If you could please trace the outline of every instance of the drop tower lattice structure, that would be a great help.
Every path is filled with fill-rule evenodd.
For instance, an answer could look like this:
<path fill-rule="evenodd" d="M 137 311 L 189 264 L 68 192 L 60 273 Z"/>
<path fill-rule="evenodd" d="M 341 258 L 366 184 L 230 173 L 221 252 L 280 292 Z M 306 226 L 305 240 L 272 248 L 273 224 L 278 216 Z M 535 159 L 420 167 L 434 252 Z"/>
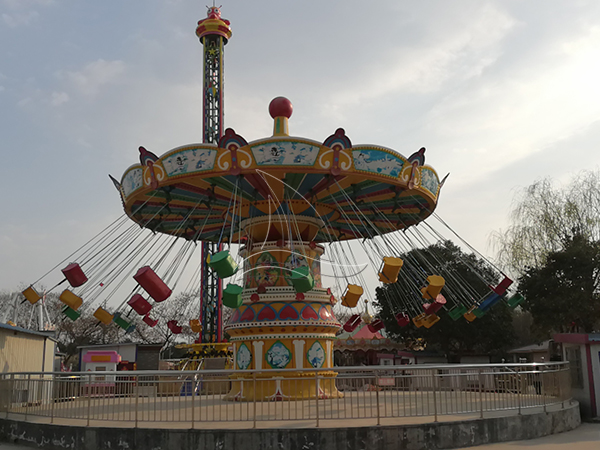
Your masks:
<path fill-rule="evenodd" d="M 208 7 L 207 18 L 199 21 L 196 30 L 196 34 L 203 45 L 203 142 L 217 144 L 223 133 L 224 116 L 223 99 L 223 62 L 224 48 L 232 34 L 229 21 L 221 18 L 220 7 Z M 202 246 L 201 294 L 200 320 L 203 327 L 199 337 L 202 343 L 222 341 L 222 281 L 209 269 L 207 261 L 210 256 L 221 250 L 222 245 L 218 243 L 203 241 Z"/>

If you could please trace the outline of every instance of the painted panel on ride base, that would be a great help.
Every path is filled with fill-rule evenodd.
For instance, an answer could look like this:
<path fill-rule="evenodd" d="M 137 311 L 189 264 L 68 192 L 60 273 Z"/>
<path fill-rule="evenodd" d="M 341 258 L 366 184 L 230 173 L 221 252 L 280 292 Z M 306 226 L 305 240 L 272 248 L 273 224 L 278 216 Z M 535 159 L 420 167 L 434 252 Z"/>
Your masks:
<path fill-rule="evenodd" d="M 266 361 L 272 368 L 276 369 L 280 369 L 284 368 L 288 365 L 291 360 L 291 353 L 289 349 L 287 349 L 283 343 L 278 341 L 272 345 L 266 353 L 265 357 Z"/>
<path fill-rule="evenodd" d="M 319 151 L 319 146 L 297 141 L 274 141 L 251 147 L 255 160 L 258 165 L 290 165 L 313 166 Z"/>
<path fill-rule="evenodd" d="M 424 166 L 421 170 L 421 183 L 422 187 L 426 189 L 434 195 L 436 195 L 438 190 L 439 182 L 437 177 L 435 173 L 430 169 Z"/>
<path fill-rule="evenodd" d="M 217 152 L 217 150 L 200 148 L 196 149 L 191 149 L 183 150 L 166 157 L 163 161 L 168 176 L 172 176 L 181 174 L 199 172 L 213 169 Z"/>
<path fill-rule="evenodd" d="M 142 178 L 143 172 L 141 166 L 140 168 L 136 168 L 128 172 L 125 176 L 122 181 L 123 191 L 126 197 L 133 192 L 141 187 L 143 183 Z"/>
<path fill-rule="evenodd" d="M 309 349 L 307 353 L 307 358 L 311 366 L 315 368 L 321 368 L 325 361 L 325 352 L 322 345 L 316 340 Z"/>
<path fill-rule="evenodd" d="M 250 366 L 252 359 L 252 355 L 246 344 L 242 343 L 239 348 L 237 352 L 236 359 L 237 361 L 238 369 L 242 370 L 246 370 Z"/>
<path fill-rule="evenodd" d="M 399 157 L 384 151 L 375 149 L 367 149 L 363 148 L 361 149 L 353 150 L 354 167 L 357 170 L 397 177 L 400 173 L 404 164 L 404 160 Z"/>

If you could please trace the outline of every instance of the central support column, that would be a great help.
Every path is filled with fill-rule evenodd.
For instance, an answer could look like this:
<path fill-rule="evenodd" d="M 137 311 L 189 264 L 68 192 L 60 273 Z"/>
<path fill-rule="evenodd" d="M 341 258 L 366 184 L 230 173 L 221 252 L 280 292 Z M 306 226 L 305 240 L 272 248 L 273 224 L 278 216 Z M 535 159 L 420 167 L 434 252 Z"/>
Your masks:
<path fill-rule="evenodd" d="M 314 398 L 318 389 L 320 398 L 334 398 L 341 395 L 335 387 L 332 351 L 336 334 L 341 326 L 333 314 L 333 302 L 330 290 L 321 287 L 320 258 L 324 251 L 323 247 L 310 241 L 264 240 L 250 239 L 248 244 L 240 250 L 240 255 L 245 258 L 243 304 L 234 311 L 225 329 L 236 346 L 235 369 L 253 369 L 259 371 L 265 369 L 297 369 L 289 372 L 257 373 L 256 393 L 253 389 L 254 383 L 242 379 L 252 379 L 251 375 L 239 377 L 232 385 L 232 390 L 225 398 L 232 400 L 290 400 Z M 314 280 L 314 287 L 302 293 L 298 293 L 292 282 L 292 270 L 302 266 L 307 267 Z M 251 219 L 242 224 L 245 231 L 253 230 L 252 237 L 271 237 L 273 233 L 265 231 L 263 225 L 271 227 L 273 223 L 265 225 L 258 220 Z M 297 227 L 310 230 L 319 226 L 312 218 L 307 224 L 300 223 Z M 318 369 L 319 376 L 327 378 L 317 386 L 314 369 Z"/>

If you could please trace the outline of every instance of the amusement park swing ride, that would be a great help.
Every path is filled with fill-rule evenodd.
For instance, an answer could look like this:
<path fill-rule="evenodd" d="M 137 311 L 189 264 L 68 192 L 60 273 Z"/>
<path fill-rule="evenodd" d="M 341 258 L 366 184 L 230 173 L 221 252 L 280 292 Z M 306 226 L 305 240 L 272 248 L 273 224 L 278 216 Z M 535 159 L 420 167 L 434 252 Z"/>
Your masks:
<path fill-rule="evenodd" d="M 168 301 L 199 246 L 202 260 L 191 279 L 201 279 L 199 308 L 183 308 L 180 320 L 168 320 L 167 327 L 176 336 L 187 326 L 199 337 L 189 350 L 223 343 L 223 332 L 228 333 L 234 370 L 281 370 L 276 377 L 268 371 L 261 374 L 266 384 L 255 392 L 234 381 L 228 399 L 278 398 L 296 399 L 314 395 L 315 388 L 282 387 L 280 378 L 302 376 L 304 370 L 319 370 L 320 376 L 334 378 L 333 345 L 340 327 L 350 333 L 363 323 L 374 333 L 386 326 L 367 299 L 374 293 L 365 292 L 369 275 L 388 287 L 382 300 L 388 303 L 400 327 L 431 327 L 441 320 L 477 320 L 498 302 L 504 301 L 514 308 L 523 300 L 519 295 L 507 295 L 512 281 L 489 263 L 490 270 L 503 277 L 499 285 L 485 279 L 482 271 L 470 266 L 480 286 L 467 283 L 447 265 L 418 256 L 422 249 L 447 239 L 438 229 L 452 230 L 434 213 L 443 183 L 434 169 L 425 163 L 424 147 L 406 158 L 396 151 L 377 145 L 354 145 L 341 127 L 322 141 L 289 135 L 289 122 L 293 109 L 290 100 L 278 96 L 268 106 L 273 122 L 273 135 L 249 143 L 232 129 L 223 127 L 223 50 L 231 36 L 230 22 L 221 18 L 220 8 L 208 7 L 208 17 L 200 21 L 195 32 L 204 48 L 203 142 L 174 148 L 160 157 L 140 146 L 140 163 L 128 168 L 119 181 L 113 178 L 126 213 L 67 259 L 74 261 L 61 270 L 70 286 L 59 295 L 65 320 L 77 320 L 85 308 L 94 308 L 93 316 L 105 327 L 117 326 L 130 333 L 135 329 L 131 315 L 142 317 L 143 326 L 154 327 L 161 318 L 152 312 L 156 304 Z M 332 384 L 316 388 L 322 398 L 340 395 Z M 33 284 L 22 293 L 34 305 L 41 297 Z M 336 318 L 338 308 L 347 308 L 352 315 L 342 324 Z M 333 285 L 324 287 L 321 266 L 331 271 Z M 135 279 L 136 285 L 127 295 L 122 292 L 126 280 Z M 223 324 L 223 308 L 232 310 L 228 322 Z M 437 220 L 441 227 L 430 226 L 430 220 Z M 249 374 L 241 372 L 233 377 L 242 379 Z M 119 306 L 109 299 L 121 298 Z M 357 261 L 356 252 L 366 255 Z"/>

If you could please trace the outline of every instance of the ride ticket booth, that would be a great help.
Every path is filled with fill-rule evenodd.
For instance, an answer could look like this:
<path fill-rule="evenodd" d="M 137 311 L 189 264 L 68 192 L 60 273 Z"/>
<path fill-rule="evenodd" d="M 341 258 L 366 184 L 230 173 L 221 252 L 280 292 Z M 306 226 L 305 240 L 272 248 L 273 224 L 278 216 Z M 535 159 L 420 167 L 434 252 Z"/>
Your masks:
<path fill-rule="evenodd" d="M 117 365 L 121 362 L 121 356 L 115 351 L 87 351 L 82 359 L 85 372 L 115 372 L 115 375 L 99 374 L 93 374 L 83 380 L 83 389 L 85 395 L 100 395 L 115 394 Z"/>
<path fill-rule="evenodd" d="M 582 417 L 588 419 L 600 416 L 600 334 L 591 334 L 566 333 L 562 334 L 555 334 L 553 338 L 555 343 L 562 343 L 562 357 L 564 361 L 569 361 L 571 378 L 572 396 L 579 402 Z"/>

